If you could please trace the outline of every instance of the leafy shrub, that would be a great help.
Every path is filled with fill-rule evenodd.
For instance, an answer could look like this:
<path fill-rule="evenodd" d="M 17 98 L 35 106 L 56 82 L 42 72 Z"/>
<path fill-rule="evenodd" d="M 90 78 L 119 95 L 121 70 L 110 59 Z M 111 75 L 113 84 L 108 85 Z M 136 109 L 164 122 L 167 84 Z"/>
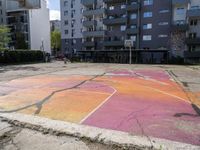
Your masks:
<path fill-rule="evenodd" d="M 12 51 L 8 50 L 0 50 L 0 63 L 6 64 L 17 63 L 34 62 L 39 62 L 44 60 L 44 55 L 42 51 L 36 50 L 16 50 Z"/>

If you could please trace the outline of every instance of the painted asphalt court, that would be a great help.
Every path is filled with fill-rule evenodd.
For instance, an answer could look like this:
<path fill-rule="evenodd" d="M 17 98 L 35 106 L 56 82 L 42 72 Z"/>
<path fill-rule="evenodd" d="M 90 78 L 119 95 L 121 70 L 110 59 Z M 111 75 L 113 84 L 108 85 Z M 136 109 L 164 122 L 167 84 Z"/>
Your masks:
<path fill-rule="evenodd" d="M 0 83 L 0 106 L 1 112 L 16 112 L 45 117 L 52 119 L 65 121 L 102 128 L 127 132 L 134 135 L 145 135 L 186 143 L 197 145 L 200 145 L 200 117 L 191 105 L 191 99 L 188 98 L 188 94 L 193 94 L 184 92 L 180 86 L 170 77 L 168 73 L 162 70 L 145 69 L 133 70 L 123 69 L 121 70 L 111 71 L 105 74 L 97 76 L 85 75 L 67 75 L 63 74 L 57 75 L 52 74 L 29 77 L 17 79 L 6 82 Z"/>

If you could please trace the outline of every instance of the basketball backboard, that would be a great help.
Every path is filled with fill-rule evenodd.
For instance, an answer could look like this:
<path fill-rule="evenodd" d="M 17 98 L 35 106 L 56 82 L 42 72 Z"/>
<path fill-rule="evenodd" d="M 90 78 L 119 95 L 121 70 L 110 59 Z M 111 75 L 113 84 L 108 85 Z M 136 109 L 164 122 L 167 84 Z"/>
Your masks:
<path fill-rule="evenodd" d="M 12 11 L 20 10 L 29 9 L 37 9 L 41 8 L 41 0 L 7 0 L 7 10 Z"/>

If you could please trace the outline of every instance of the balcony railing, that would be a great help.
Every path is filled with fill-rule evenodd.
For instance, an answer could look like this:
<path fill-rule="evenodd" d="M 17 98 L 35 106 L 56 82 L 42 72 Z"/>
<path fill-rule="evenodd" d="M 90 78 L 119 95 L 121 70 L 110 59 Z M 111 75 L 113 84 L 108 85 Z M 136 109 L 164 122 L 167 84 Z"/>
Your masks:
<path fill-rule="evenodd" d="M 125 24 L 127 20 L 127 18 L 112 18 L 110 19 L 104 19 L 103 22 L 105 25 L 109 25 L 118 24 Z"/>
<path fill-rule="evenodd" d="M 189 0 L 172 0 L 172 4 L 175 5 L 182 5 L 187 4 L 191 1 Z"/>
<path fill-rule="evenodd" d="M 95 20 L 85 20 L 87 21 L 83 21 L 83 26 L 87 27 L 96 26 L 97 25 L 97 21 Z"/>
<path fill-rule="evenodd" d="M 94 47 L 95 46 L 95 42 L 93 41 L 86 41 L 83 43 L 84 47 Z"/>
<path fill-rule="evenodd" d="M 81 3 L 85 6 L 90 6 L 96 3 L 98 1 L 96 0 L 81 0 Z"/>
<path fill-rule="evenodd" d="M 125 2 L 125 0 L 104 0 L 102 1 L 109 4 L 110 3 L 118 3 Z"/>
<path fill-rule="evenodd" d="M 138 34 L 139 33 L 139 29 L 137 28 L 132 28 L 134 29 L 130 28 L 128 29 L 126 29 L 126 34 L 130 35 L 133 34 Z"/>
<path fill-rule="evenodd" d="M 189 45 L 200 45 L 200 37 L 196 37 L 198 38 L 186 38 L 186 43 Z"/>
<path fill-rule="evenodd" d="M 139 9 L 140 8 L 140 4 L 129 4 L 131 5 L 127 5 L 127 10 L 130 11 L 134 11 Z"/>
<path fill-rule="evenodd" d="M 179 32 L 187 31 L 189 28 L 189 26 L 186 21 L 182 20 L 184 21 L 176 21 L 172 23 L 171 28 L 172 32 L 181 31 Z"/>
<path fill-rule="evenodd" d="M 83 12 L 83 16 L 90 16 L 97 15 L 95 16 L 100 15 L 101 15 L 105 13 L 105 9 L 103 8 L 99 8 L 101 9 L 88 10 L 84 10 Z"/>
<path fill-rule="evenodd" d="M 189 9 L 187 12 L 187 17 L 196 17 L 200 18 L 200 7 L 195 8 L 197 9 Z"/>
<path fill-rule="evenodd" d="M 96 30 L 98 31 L 84 31 L 83 34 L 84 37 L 103 37 L 105 35 L 105 31 L 99 30 L 100 31 Z"/>

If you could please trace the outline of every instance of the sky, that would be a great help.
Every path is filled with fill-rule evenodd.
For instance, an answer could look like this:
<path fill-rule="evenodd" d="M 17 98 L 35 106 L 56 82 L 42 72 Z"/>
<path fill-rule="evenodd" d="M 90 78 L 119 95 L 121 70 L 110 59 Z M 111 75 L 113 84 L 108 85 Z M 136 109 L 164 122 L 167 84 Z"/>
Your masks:
<path fill-rule="evenodd" d="M 47 0 L 48 7 L 50 10 L 50 20 L 58 20 L 56 19 L 60 20 L 60 0 Z"/>

